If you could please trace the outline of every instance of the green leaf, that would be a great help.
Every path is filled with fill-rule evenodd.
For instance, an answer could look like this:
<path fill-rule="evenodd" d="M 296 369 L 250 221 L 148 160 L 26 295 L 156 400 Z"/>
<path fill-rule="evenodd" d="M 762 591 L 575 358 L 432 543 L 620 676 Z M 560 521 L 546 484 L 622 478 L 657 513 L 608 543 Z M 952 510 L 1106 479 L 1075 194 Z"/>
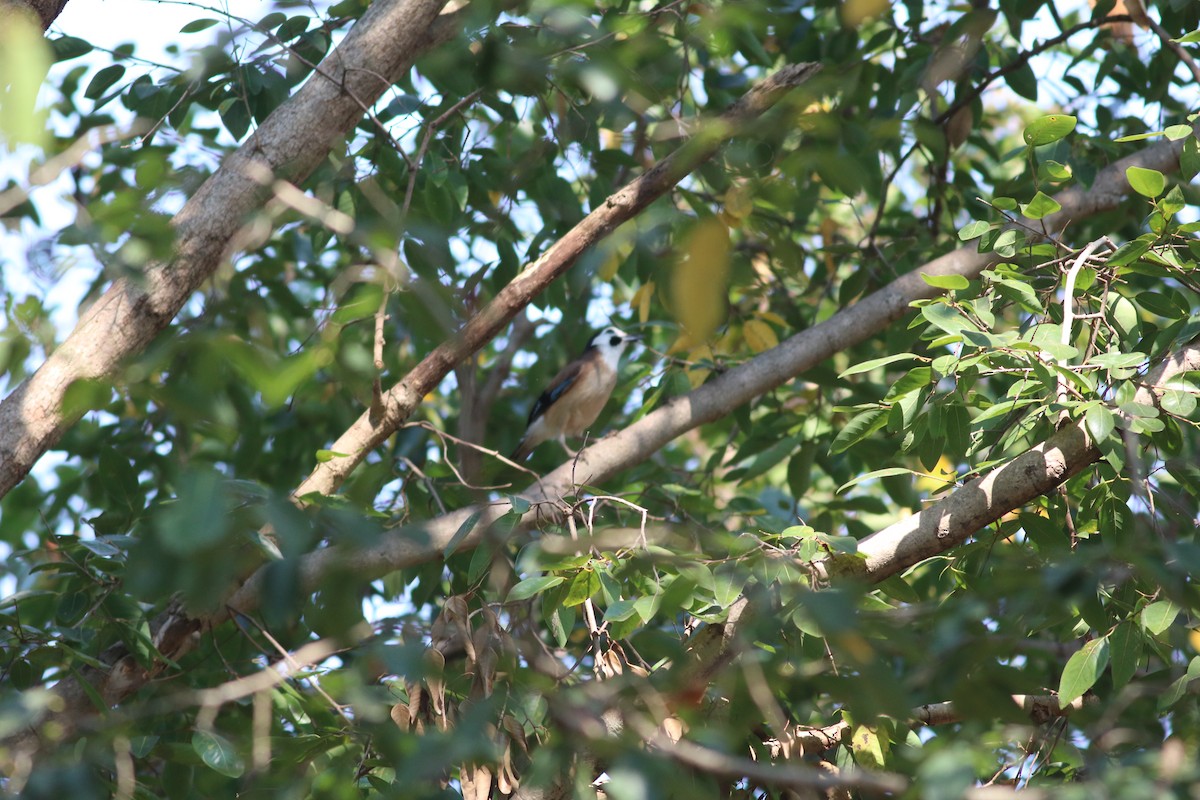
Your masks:
<path fill-rule="evenodd" d="M 853 728 L 850 743 L 850 748 L 854 754 L 855 762 L 859 767 L 876 770 L 884 768 L 886 755 L 890 747 L 890 742 L 887 736 L 887 732 L 876 726 L 859 725 Z"/>
<path fill-rule="evenodd" d="M 959 230 L 958 234 L 960 241 L 968 241 L 980 237 L 990 229 L 990 224 L 985 221 L 974 221 L 965 225 Z"/>
<path fill-rule="evenodd" d="M 89 53 L 93 50 L 93 46 L 81 38 L 70 36 L 63 36 L 50 41 L 55 61 L 59 62 L 80 57 Z"/>
<path fill-rule="evenodd" d="M 972 421 L 973 425 L 999 417 L 1006 416 L 1017 409 L 1043 402 L 1039 399 L 1030 398 L 1009 402 L 1003 401 L 994 404 L 975 416 Z"/>
<path fill-rule="evenodd" d="M 921 272 L 921 277 L 927 284 L 936 288 L 951 290 L 959 290 L 966 289 L 970 284 L 967 278 L 959 274 L 931 275 Z"/>
<path fill-rule="evenodd" d="M 1109 641 L 1105 637 L 1091 640 L 1069 658 L 1061 677 L 1058 691 L 1060 704 L 1065 706 L 1080 697 L 1094 685 L 1107 666 L 1109 658 Z"/>
<path fill-rule="evenodd" d="M 1112 140 L 1116 143 L 1125 143 L 1138 141 L 1142 141 L 1158 137 L 1163 135 L 1165 131 L 1154 131 L 1122 136 Z"/>
<path fill-rule="evenodd" d="M 1022 213 L 1026 218 L 1033 219 L 1042 219 L 1047 216 L 1061 210 L 1061 205 L 1054 199 L 1040 191 L 1038 191 L 1030 202 L 1023 207 Z"/>
<path fill-rule="evenodd" d="M 316 451 L 315 458 L 318 463 L 325 463 L 331 461 L 336 458 L 344 458 L 349 457 L 349 454 L 339 452 L 325 449 Z"/>
<path fill-rule="evenodd" d="M 830 454 L 836 454 L 842 452 L 881 428 L 887 423 L 888 408 L 871 408 L 858 414 L 847 423 L 839 432 L 830 446 Z"/>
<path fill-rule="evenodd" d="M 895 467 L 890 467 L 872 471 L 854 478 L 837 489 L 837 494 L 843 494 L 845 490 L 865 481 L 887 477 L 903 475 L 916 475 L 917 473 L 910 469 Z"/>
<path fill-rule="evenodd" d="M 1038 80 L 1029 62 L 1020 64 L 1005 77 L 1005 81 L 1016 94 L 1032 102 L 1036 102 L 1038 95 Z"/>
<path fill-rule="evenodd" d="M 51 49 L 41 35 L 41 31 L 32 24 L 26 24 L 26 18 L 9 12 L 0 26 L 0 140 L 6 139 L 14 143 L 28 143 L 40 148 L 48 138 L 47 112 L 36 100 L 51 63 Z"/>
<path fill-rule="evenodd" d="M 1165 215 L 1172 216 L 1182 211 L 1186 204 L 1180 186 L 1175 185 L 1168 191 L 1166 195 L 1158 204 L 1158 209 Z M 1171 251 L 1164 251 L 1163 256 L 1171 256 Z"/>
<path fill-rule="evenodd" d="M 1070 167 L 1053 160 L 1046 160 L 1038 165 L 1038 175 L 1041 180 L 1053 182 L 1060 182 L 1068 180 L 1072 177 L 1073 173 Z"/>
<path fill-rule="evenodd" d="M 1151 248 L 1150 242 L 1139 238 L 1121 245 L 1109 258 L 1108 263 L 1109 267 L 1119 267 L 1127 265 L 1138 259 Z"/>
<path fill-rule="evenodd" d="M 893 402 L 910 394 L 928 386 L 932 383 L 932 366 L 919 366 L 913 368 L 893 384 L 885 396 L 885 402 Z"/>
<path fill-rule="evenodd" d="M 1175 124 L 1167 127 L 1164 132 L 1167 138 L 1172 141 L 1183 139 L 1193 134 L 1193 129 L 1191 125 L 1183 124 Z"/>
<path fill-rule="evenodd" d="M 636 611 L 635 605 L 636 601 L 632 599 L 621 599 L 609 605 L 605 610 L 604 615 L 604 619 L 611 622 L 618 622 L 626 620 L 635 615 Z"/>
<path fill-rule="evenodd" d="M 1035 147 L 1052 143 L 1065 137 L 1075 129 L 1077 121 L 1075 116 L 1061 114 L 1040 117 L 1027 125 L 1024 131 L 1024 140 L 1027 145 Z"/>
<path fill-rule="evenodd" d="M 1085 422 L 1089 433 L 1094 443 L 1102 441 L 1111 434 L 1115 427 L 1115 418 L 1113 413 L 1109 408 L 1102 406 L 1094 406 L 1085 411 Z"/>
<path fill-rule="evenodd" d="M 455 552 L 458 546 L 474 529 L 482 515 L 482 511 L 475 511 L 467 517 L 459 527 L 446 545 L 443 551 L 443 557 L 447 558 Z"/>
<path fill-rule="evenodd" d="M 565 577 L 557 575 L 549 575 L 524 579 L 512 587 L 508 594 L 506 602 L 515 602 L 528 599 L 548 589 L 561 584 L 565 582 Z"/>
<path fill-rule="evenodd" d="M 1118 689 L 1126 685 L 1136 672 L 1144 645 L 1140 632 L 1132 622 L 1126 621 L 1117 626 L 1110 636 L 1111 671 L 1114 688 Z"/>
<path fill-rule="evenodd" d="M 965 328 L 974 327 L 963 316 L 950 306 L 940 302 L 934 302 L 921 308 L 922 317 L 937 328 L 950 334 L 958 334 Z"/>
<path fill-rule="evenodd" d="M 1171 601 L 1167 600 L 1161 600 L 1144 607 L 1139 618 L 1143 628 L 1153 635 L 1159 635 L 1171 626 L 1180 612 L 1180 608 Z"/>
<path fill-rule="evenodd" d="M 192 748 L 205 764 L 217 772 L 231 778 L 238 778 L 245 772 L 245 763 L 232 743 L 218 734 L 206 731 L 198 731 L 193 734 L 192 741 Z"/>
<path fill-rule="evenodd" d="M 203 18 L 188 22 L 180 29 L 180 33 L 192 33 L 202 31 L 219 24 L 220 20 L 209 18 Z"/>
<path fill-rule="evenodd" d="M 863 362 L 851 367 L 839 374 L 838 377 L 843 379 L 850 376 L 871 371 L 882 366 L 897 362 L 910 360 L 918 358 L 915 354 L 909 353 L 899 353 Z"/>
<path fill-rule="evenodd" d="M 99 70 L 89 83 L 84 93 L 85 98 L 94 100 L 99 99 L 110 87 L 124 76 L 126 69 L 124 65 L 114 64 Z"/>
<path fill-rule="evenodd" d="M 1163 174 L 1156 170 L 1132 166 L 1126 169 L 1126 176 L 1131 188 L 1145 197 L 1154 198 L 1160 195 L 1165 190 L 1165 178 Z"/>
<path fill-rule="evenodd" d="M 1200 29 L 1197 29 L 1173 41 L 1183 44 L 1200 42 Z"/>
<path fill-rule="evenodd" d="M 577 573 L 570 585 L 563 602 L 563 606 L 572 607 L 578 605 L 595 595 L 601 589 L 601 583 L 599 577 L 593 569 L 585 569 Z"/>
<path fill-rule="evenodd" d="M 1190 181 L 1200 170 L 1200 142 L 1194 137 L 1185 140 L 1182 152 L 1180 156 L 1180 174 L 1182 179 Z"/>
<path fill-rule="evenodd" d="M 1197 405 L 1197 398 L 1190 392 L 1168 388 L 1164 392 L 1160 400 L 1160 404 L 1163 410 L 1182 418 L 1190 418 Z"/>

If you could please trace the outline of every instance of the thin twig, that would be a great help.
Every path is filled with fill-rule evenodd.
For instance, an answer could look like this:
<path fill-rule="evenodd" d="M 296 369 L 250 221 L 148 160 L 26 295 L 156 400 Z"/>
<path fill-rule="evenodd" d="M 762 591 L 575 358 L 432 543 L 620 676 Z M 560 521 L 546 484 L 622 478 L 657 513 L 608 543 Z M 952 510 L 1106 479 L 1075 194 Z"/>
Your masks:
<path fill-rule="evenodd" d="M 411 205 L 416 179 L 433 134 L 449 119 L 475 100 L 482 94 L 483 89 L 477 89 L 458 101 L 449 109 L 431 122 L 427 124 L 426 131 L 416 156 L 413 160 L 401 212 L 401 217 L 406 219 Z"/>
<path fill-rule="evenodd" d="M 1084 30 L 1100 27 L 1110 23 L 1133 21 L 1129 14 L 1118 14 L 1088 20 L 1063 31 L 1060 35 L 1044 41 L 1023 52 L 1009 64 L 987 75 L 975 86 L 974 90 L 959 98 L 933 120 L 936 124 L 941 125 L 950 119 L 957 111 L 973 102 L 994 81 L 1022 67 L 1035 56 L 1067 40 L 1076 34 Z"/>
<path fill-rule="evenodd" d="M 1159 22 L 1150 17 L 1148 11 L 1144 11 L 1133 19 L 1137 24 L 1146 25 L 1154 32 L 1165 46 L 1172 50 L 1189 69 L 1197 82 L 1200 83 L 1200 66 L 1181 44 L 1175 41 Z"/>

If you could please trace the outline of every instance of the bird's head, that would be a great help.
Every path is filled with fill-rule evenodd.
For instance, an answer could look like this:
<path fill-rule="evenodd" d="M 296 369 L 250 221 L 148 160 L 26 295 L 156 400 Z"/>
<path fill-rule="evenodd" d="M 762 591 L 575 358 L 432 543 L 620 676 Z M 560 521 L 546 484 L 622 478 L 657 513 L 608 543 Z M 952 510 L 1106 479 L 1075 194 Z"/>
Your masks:
<path fill-rule="evenodd" d="M 603 358 L 615 368 L 620 356 L 627 345 L 635 341 L 639 341 L 641 337 L 625 333 L 614 326 L 608 326 L 592 336 L 588 346 L 588 350 L 596 349 Z"/>

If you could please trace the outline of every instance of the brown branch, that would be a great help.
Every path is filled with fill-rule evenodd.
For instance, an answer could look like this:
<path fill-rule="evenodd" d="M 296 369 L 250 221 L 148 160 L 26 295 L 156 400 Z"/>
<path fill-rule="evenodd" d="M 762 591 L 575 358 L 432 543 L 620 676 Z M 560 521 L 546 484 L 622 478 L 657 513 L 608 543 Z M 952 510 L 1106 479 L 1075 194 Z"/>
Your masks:
<path fill-rule="evenodd" d="M 845 720 L 819 728 L 799 726 L 787 731 L 778 737 L 765 742 L 775 758 L 787 758 L 793 755 L 819 753 L 841 744 L 849 737 L 852 726 Z M 1069 715 L 1096 701 L 1092 696 L 1081 697 L 1064 707 L 1055 695 L 1012 695 L 1013 702 L 1023 710 L 1034 724 L 1042 724 L 1056 718 Z M 908 723 L 912 728 L 959 723 L 964 718 L 954 702 L 945 701 L 920 706 L 911 710 Z"/>
<path fill-rule="evenodd" d="M 806 81 L 820 69 L 818 64 L 809 63 L 785 66 L 751 90 L 719 118 L 704 122 L 689 142 L 609 198 L 574 227 L 497 294 L 493 300 L 463 326 L 457 336 L 437 347 L 385 394 L 383 420 L 375 421 L 365 412 L 329 449 L 349 455 L 319 464 L 294 492 L 299 499 L 313 492 L 328 495 L 335 491 L 364 458 L 397 430 L 424 397 L 459 363 L 493 338 L 548 285 L 569 269 L 584 252 L 675 186 L 685 176 L 715 153 L 721 143 L 770 109 L 786 91 Z"/>
<path fill-rule="evenodd" d="M 12 24 L 10 17 L 20 13 L 35 18 L 43 31 L 49 28 L 65 7 L 67 0 L 0 0 L 0 22 L 6 25 Z"/>
<path fill-rule="evenodd" d="M 993 254 L 980 254 L 973 245 L 956 249 L 899 278 L 855 304 L 684 395 L 675 398 L 628 427 L 589 446 L 521 494 L 534 506 L 525 519 L 533 525 L 543 504 L 555 505 L 579 484 L 599 485 L 620 471 L 648 459 L 671 440 L 703 424 L 721 418 L 739 406 L 818 365 L 830 356 L 873 336 L 909 311 L 912 301 L 936 296 L 942 292 L 926 283 L 921 276 L 957 274 L 973 278 L 999 258 Z M 489 526 L 510 510 L 510 503 L 503 501 L 483 507 L 467 507 L 438 518 L 389 531 L 370 547 L 360 549 L 326 548 L 301 558 L 300 581 L 305 590 L 315 587 L 331 569 L 347 569 L 367 581 L 438 557 L 466 521 L 476 516 L 476 524 L 455 545 L 459 551 L 477 546 Z M 1130 190 L 1124 171 L 1131 165 L 1167 172 L 1177 169 L 1182 142 L 1159 142 L 1100 171 L 1090 188 L 1073 187 L 1054 196 L 1063 209 L 1046 218 L 1046 230 L 1055 230 L 1066 220 L 1074 220 L 1117 207 Z M 228 602 L 247 611 L 257 606 L 264 571 L 258 570 Z M 348 452 L 336 443 L 332 449 Z"/>
<path fill-rule="evenodd" d="M 933 120 L 940 125 L 945 123 L 958 111 L 971 103 L 984 92 L 989 85 L 999 78 L 1011 73 L 1028 63 L 1033 57 L 1067 40 L 1075 34 L 1087 29 L 1100 27 L 1116 22 L 1128 22 L 1133 19 L 1127 13 L 1096 18 L 1079 23 L 1056 36 L 1042 42 L 1021 53 L 1018 57 L 1003 67 L 985 76 L 970 92 L 959 98 Z"/>
<path fill-rule="evenodd" d="M 583 483 L 598 484 L 625 468 L 644 461 L 676 437 L 714 419 L 824 361 L 830 355 L 873 336 L 906 313 L 914 300 L 936 296 L 940 291 L 922 281 L 921 274 L 976 276 L 996 258 L 965 245 L 932 261 L 811 328 L 654 411 L 627 428 L 588 447 L 571 462 L 559 467 L 522 495 L 536 506 L 527 519 L 532 524 L 540 506 L 572 493 L 576 475 Z M 488 506 L 465 508 L 430 521 L 389 531 L 368 549 L 326 548 L 302 557 L 298 577 L 304 592 L 314 588 L 334 569 L 347 569 L 363 580 L 373 580 L 393 571 L 435 560 L 468 520 L 478 514 L 476 524 L 456 543 L 459 551 L 477 546 L 492 523 L 510 510 L 507 501 Z M 1047 230 L 1055 230 L 1063 223 L 1117 207 L 1130 190 L 1124 172 L 1131 165 L 1167 172 L 1176 170 L 1182 142 L 1159 142 L 1102 170 L 1090 188 L 1073 187 L 1055 196 L 1063 209 L 1047 218 Z M 119 703 L 154 677 L 118 646 L 104 656 L 110 670 L 80 669 L 109 705 Z M 191 648 L 195 631 L 220 620 L 218 614 L 192 618 L 180 605 L 172 605 L 154 622 L 155 644 L 166 657 L 174 660 Z M 54 687 L 62 708 L 51 717 L 65 737 L 92 708 L 90 698 L 73 675 Z M 260 602 L 264 571 L 260 569 L 227 602 L 249 614 Z M 26 751 L 38 746 L 35 733 L 26 729 L 5 742 Z"/>
<path fill-rule="evenodd" d="M 793 789 L 817 789 L 846 788 L 872 794 L 891 794 L 903 792 L 908 786 L 908 780 L 898 774 L 861 770 L 848 770 L 835 774 L 809 766 L 765 764 L 723 752 L 682 739 L 675 741 L 665 733 L 634 716 L 630 716 L 626 718 L 631 729 L 665 755 L 683 765 L 707 774 L 733 780 L 747 779 L 752 785 Z"/>
<path fill-rule="evenodd" d="M 1173 39 L 1160 23 L 1153 19 L 1144 9 L 1140 8 L 1142 4 L 1138 3 L 1139 8 L 1138 13 L 1133 16 L 1134 21 L 1151 29 L 1160 40 L 1164 46 L 1172 50 L 1191 72 L 1196 81 L 1200 84 L 1200 66 L 1183 45 Z"/>
<path fill-rule="evenodd" d="M 422 54 L 457 35 L 466 12 L 437 15 L 445 0 L 383 0 L 372 4 L 339 44 L 321 63 L 321 69 L 260 125 L 241 147 L 225 159 L 220 168 L 201 185 L 172 221 L 176 237 L 172 261 L 151 266 L 139 281 L 118 279 L 82 316 L 74 330 L 34 373 L 0 403 L 0 498 L 9 492 L 28 472 L 45 451 L 54 446 L 84 410 L 62 408 L 68 388 L 79 380 L 108 380 L 126 359 L 144 349 L 170 322 L 194 292 L 230 254 L 231 244 L 248 219 L 271 196 L 270 189 L 254 178 L 254 166 L 297 184 L 303 181 L 328 154 L 330 145 L 355 126 L 362 113 L 361 102 L 372 103 Z"/>
<path fill-rule="evenodd" d="M 1061 429 L 1047 440 L 1003 465 L 975 479 L 938 502 L 903 520 L 860 541 L 857 553 L 864 557 L 820 561 L 815 566 L 820 576 L 852 575 L 873 583 L 881 581 L 925 559 L 946 551 L 1011 511 L 1054 489 L 1101 457 L 1101 452 L 1092 441 L 1082 418 Z M 1200 343 L 1193 342 L 1165 359 L 1152 371 L 1135 397 L 1136 402 L 1147 404 L 1156 403 L 1164 385 L 1173 377 L 1183 372 L 1200 370 Z"/>

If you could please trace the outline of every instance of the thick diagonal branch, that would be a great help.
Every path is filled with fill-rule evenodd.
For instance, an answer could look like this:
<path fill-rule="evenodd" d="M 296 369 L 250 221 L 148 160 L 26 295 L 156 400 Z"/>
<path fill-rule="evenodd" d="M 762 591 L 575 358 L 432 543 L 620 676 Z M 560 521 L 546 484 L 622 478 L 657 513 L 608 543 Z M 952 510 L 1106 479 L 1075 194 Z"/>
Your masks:
<path fill-rule="evenodd" d="M 495 337 L 510 321 L 550 284 L 574 264 L 588 249 L 672 189 L 679 181 L 716 152 L 720 144 L 771 109 L 785 92 L 806 81 L 821 68 L 815 63 L 787 65 L 752 89 L 719 118 L 700 122 L 695 136 L 686 144 L 607 199 L 526 268 L 461 328 L 457 336 L 436 348 L 384 395 L 381 416 L 365 412 L 329 449 L 348 455 L 320 463 L 296 491 L 298 498 L 313 492 L 329 495 L 336 490 L 363 459 L 398 429 L 422 400 L 461 361 Z"/>
<path fill-rule="evenodd" d="M 872 583 L 879 582 L 925 559 L 950 549 L 1007 513 L 1050 491 L 1099 459 L 1102 453 L 1091 439 L 1083 419 L 1064 427 L 1044 442 L 997 468 L 959 488 L 937 503 L 860 541 L 859 552 L 865 559 L 838 559 L 836 567 L 829 561 L 819 563 L 817 568 L 826 575 L 851 573 Z M 1200 343 L 1194 342 L 1163 360 L 1146 378 L 1134 400 L 1140 404 L 1156 404 L 1165 384 L 1183 372 L 1200 370 Z"/>
<path fill-rule="evenodd" d="M 432 390 L 459 361 L 487 342 L 557 276 L 561 275 L 585 250 L 673 187 L 681 178 L 717 151 L 718 145 L 771 108 L 786 91 L 803 82 L 820 69 L 815 63 L 784 67 L 749 92 L 722 116 L 704 123 L 689 143 L 608 199 L 520 275 L 464 327 L 456 339 L 439 347 L 385 394 L 382 412 L 374 421 L 368 411 L 333 445 L 335 451 L 352 454 L 323 464 L 295 491 L 299 497 L 312 491 L 333 492 L 368 451 L 393 433 L 425 394 Z M 109 704 L 119 703 L 154 677 L 120 645 L 104 655 L 111 668 L 104 671 L 85 666 L 79 672 Z M 154 625 L 154 642 L 166 659 L 175 660 L 191 648 L 196 630 L 223 617 L 225 611 L 207 618 L 191 617 L 176 603 Z M 56 727 L 66 736 L 91 706 L 89 695 L 74 677 L 62 680 L 54 690 L 63 703 Z M 240 165 L 229 178 L 248 192 L 254 187 L 243 184 L 244 160 L 262 157 L 243 148 L 230 159 Z M 183 286 L 169 283 L 170 273 L 156 277 L 164 289 L 158 293 L 184 302 Z M 4 402 L 20 409 L 30 394 L 25 385 Z M 70 359 L 41 368 L 71 372 L 81 377 Z M 30 446 L 21 460 L 26 473 L 41 450 Z M 96 323 L 91 313 L 77 328 L 68 343 L 76 339 L 81 330 L 94 330 Z M 4 483 L 7 459 L 0 463 L 0 495 L 20 478 Z M 159 294 L 135 292 L 143 310 Z M 170 320 L 166 315 L 158 328 L 143 330 L 146 337 L 137 350 Z M 179 268 L 200 272 L 202 265 L 185 260 Z M 17 746 L 28 750 L 33 739 L 26 731 Z M 133 287 L 126 285 L 106 292 L 106 299 L 115 291 L 133 292 Z M 5 456 L 6 437 L 0 432 L 0 457 Z M 249 194 L 242 199 L 247 212 L 251 206 Z M 258 603 L 255 581 L 252 606 Z M 0 404 L 0 424 L 4 419 L 4 406 Z M 106 369 L 116 368 L 116 355 Z M 59 414 L 59 423 L 65 430 L 66 420 Z M 145 322 L 136 315 L 130 324 Z M 214 201 L 209 189 L 205 203 Z M 110 307 L 109 316 L 122 313 Z M 44 379 L 37 391 L 45 393 Z M 356 31 L 369 20 L 365 15 Z M 54 429 L 55 441 L 62 430 Z M 170 308 L 172 316 L 180 305 Z"/>
<path fill-rule="evenodd" d="M 558 467 L 521 495 L 535 505 L 527 521 L 536 522 L 537 504 L 555 502 L 574 493 L 576 484 L 600 484 L 619 472 L 645 460 L 676 437 L 703 424 L 721 418 L 739 406 L 779 386 L 840 351 L 876 335 L 908 311 L 913 301 L 933 297 L 942 291 L 922 280 L 922 275 L 959 275 L 974 277 L 999 258 L 992 253 L 980 254 L 972 247 L 960 247 L 899 278 L 855 304 L 683 396 L 677 397 L 637 422 L 581 451 L 577 458 Z M 333 568 L 345 569 L 368 580 L 438 558 L 468 520 L 477 518 L 470 532 L 456 541 L 458 551 L 476 546 L 491 523 L 511 510 L 507 500 L 484 508 L 469 507 L 432 520 L 393 530 L 367 549 L 330 548 L 311 553 L 301 560 L 301 579 L 307 590 L 316 586 Z M 1177 169 L 1181 143 L 1163 142 L 1102 169 L 1090 188 L 1073 187 L 1055 196 L 1063 209 L 1045 220 L 1045 230 L 1060 230 L 1066 223 L 1117 207 L 1131 192 L 1124 171 L 1132 165 L 1167 172 Z M 260 569 L 231 599 L 232 606 L 244 610 L 256 608 L 264 572 Z"/>
<path fill-rule="evenodd" d="M 333 145 L 353 129 L 363 114 L 422 53 L 450 39 L 462 26 L 461 12 L 437 17 L 446 0 L 381 0 L 370 7 L 296 94 L 273 112 L 239 149 L 226 158 L 219 169 L 201 185 L 172 221 L 176 239 L 173 259 L 150 267 L 140 282 L 119 278 L 83 315 L 71 334 L 28 379 L 0 403 L 0 498 L 20 482 L 44 452 L 55 445 L 82 412 L 62 409 L 67 389 L 78 380 L 108 380 L 124 360 L 142 351 L 172 320 L 186 301 L 228 256 L 236 234 L 270 195 L 270 188 L 254 174 L 266 172 L 295 183 L 301 182 L 325 159 Z"/>

